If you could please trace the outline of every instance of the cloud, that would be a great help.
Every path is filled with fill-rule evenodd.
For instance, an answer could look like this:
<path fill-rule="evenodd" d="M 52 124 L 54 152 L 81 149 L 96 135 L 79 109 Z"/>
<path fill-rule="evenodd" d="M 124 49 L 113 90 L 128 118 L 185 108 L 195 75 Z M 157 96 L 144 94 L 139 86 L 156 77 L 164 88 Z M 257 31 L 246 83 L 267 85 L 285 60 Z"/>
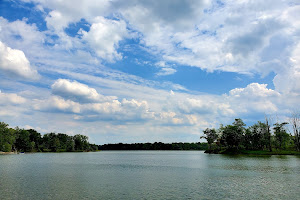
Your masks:
<path fill-rule="evenodd" d="M 178 117 L 176 113 L 174 112 L 161 112 L 160 115 L 160 119 L 161 119 L 163 124 L 174 125 L 172 124 L 176 125 L 179 125 L 184 123 L 184 120 L 182 118 Z"/>
<path fill-rule="evenodd" d="M 166 0 L 164 1 L 155 1 L 151 2 L 145 1 L 130 1 L 126 4 L 119 2 L 114 2 L 116 6 L 120 8 L 120 12 L 127 18 L 132 25 L 136 27 L 142 32 L 146 34 L 150 34 L 165 26 L 168 26 L 172 29 L 176 31 L 181 31 L 192 28 L 194 27 L 194 23 L 200 19 L 202 15 L 204 8 L 209 5 L 209 1 L 204 0 L 200 1 L 194 0 L 190 1 L 186 0 Z"/>
<path fill-rule="evenodd" d="M 129 100 L 125 99 L 124 98 L 121 102 L 117 100 L 114 100 L 109 102 L 90 104 L 83 105 L 83 112 L 86 116 L 86 114 L 91 114 L 93 120 L 111 120 L 117 122 L 133 122 L 146 121 L 150 120 L 154 118 L 154 112 L 149 111 L 148 104 L 146 101 L 138 101 L 134 99 Z M 87 119 L 91 118 L 87 116 L 88 117 L 83 116 L 83 118 Z M 95 114 L 97 115 L 92 115 Z"/>
<path fill-rule="evenodd" d="M 36 110 L 50 112 L 58 112 L 75 113 L 79 113 L 81 112 L 80 105 L 79 103 L 69 100 L 66 100 L 60 97 L 56 96 L 53 96 L 49 98 L 44 100 L 36 99 L 33 100 L 33 108 Z"/>
<path fill-rule="evenodd" d="M 3 106 L 11 104 L 15 105 L 22 104 L 26 102 L 26 99 L 16 94 L 12 93 L 2 93 L 0 90 L 0 105 L 5 105 Z"/>
<path fill-rule="evenodd" d="M 158 72 L 155 74 L 159 76 L 163 76 L 170 75 L 176 73 L 177 70 L 176 70 L 172 68 L 161 68 L 159 72 Z"/>
<path fill-rule="evenodd" d="M 149 111 L 148 104 L 146 101 L 138 101 L 134 99 L 129 100 L 123 99 L 122 101 L 114 100 L 109 102 L 90 104 L 83 105 L 83 111 L 84 115 L 81 118 L 85 120 L 110 120 L 116 122 L 114 123 L 134 122 L 136 123 L 142 121 L 146 121 L 150 120 L 154 118 L 154 112 Z"/>
<path fill-rule="evenodd" d="M 189 114 L 197 113 L 198 114 L 205 114 L 214 112 L 213 105 L 212 107 L 211 102 L 207 101 L 207 99 L 196 99 L 188 98 L 178 103 L 178 108 L 181 112 Z"/>
<path fill-rule="evenodd" d="M 280 73 L 276 68 L 286 64 L 286 57 L 290 49 L 289 44 L 298 37 L 292 36 L 299 33 L 297 13 L 299 6 L 278 1 L 269 5 L 270 2 L 260 2 L 244 1 L 240 2 L 232 1 L 207 3 L 199 1 L 201 5 L 197 6 L 197 16 L 192 16 L 194 12 L 189 8 L 195 2 L 189 2 L 188 5 L 185 1 L 173 4 L 167 0 L 160 4 L 161 8 L 157 8 L 155 3 L 152 5 L 142 2 L 135 3 L 134 6 L 124 6 L 119 10 L 128 21 L 130 25 L 142 33 L 141 41 L 152 50 L 154 54 L 161 55 L 165 60 L 185 65 L 197 67 L 212 72 L 216 70 L 249 74 L 258 73 L 264 76 L 271 72 Z M 161 75 L 173 73 L 173 69 L 162 69 Z M 185 21 L 189 28 L 181 29 L 180 20 Z M 177 14 L 175 9 L 177 4 L 184 8 Z M 165 12 L 160 11 L 166 4 L 171 8 Z M 283 54 L 281 51 L 275 54 L 274 49 L 286 49 Z M 189 16 L 189 20 L 185 19 Z"/>
<path fill-rule="evenodd" d="M 154 117 L 155 113 L 152 111 L 150 111 L 147 101 L 141 101 L 134 99 L 129 100 L 125 98 L 121 101 L 117 100 L 117 97 L 107 96 L 102 95 L 98 93 L 95 89 L 83 84 L 76 81 L 72 81 L 65 79 L 58 79 L 53 83 L 51 87 L 53 95 L 46 99 L 33 99 L 33 107 L 35 110 L 47 112 L 72 113 L 78 115 L 73 119 L 79 120 L 94 121 L 109 120 L 111 121 L 116 120 L 116 122 L 138 121 L 143 120 L 149 120 Z"/>
<path fill-rule="evenodd" d="M 100 4 L 97 0 L 82 1 L 80 0 L 66 0 L 63 2 L 59 0 L 46 1 L 42 0 L 31 0 L 35 2 L 38 8 L 46 8 L 52 10 L 48 14 L 46 18 L 47 26 L 59 32 L 64 28 L 68 27 L 72 23 L 79 21 L 82 19 L 86 19 L 90 22 L 95 16 L 105 15 L 109 10 L 110 4 L 110 0 L 102 0 Z"/>
<path fill-rule="evenodd" d="M 229 95 L 235 97 L 242 97 L 253 98 L 258 99 L 256 98 L 271 97 L 277 97 L 281 95 L 277 92 L 271 89 L 269 89 L 267 88 L 267 84 L 252 83 L 246 86 L 248 87 L 245 88 L 236 88 L 229 91 Z"/>
<path fill-rule="evenodd" d="M 29 102 L 28 99 L 25 98 L 16 93 L 4 93 L 0 91 L 0 108 L 1 106 L 0 112 L 1 120 L 13 120 L 19 117 L 21 117 L 21 118 L 29 112 L 30 112 L 29 106 L 27 106 L 28 102 Z"/>
<path fill-rule="evenodd" d="M 294 35 L 299 33 L 297 14 L 300 6 L 281 2 L 273 2 L 271 7 L 269 1 L 263 2 L 241 1 L 243 2 L 227 1 L 222 3 L 218 1 L 214 2 L 206 1 L 165 1 L 161 2 L 155 1 L 150 3 L 146 1 L 105 1 L 100 5 L 92 1 L 80 1 L 76 2 L 81 9 L 75 8 L 72 1 L 61 2 L 56 0 L 51 2 L 36 0 L 37 6 L 51 9 L 46 18 L 47 24 L 62 32 L 59 36 L 69 48 L 82 48 L 87 44 L 91 47 L 96 56 L 108 61 L 112 62 L 122 59 L 122 49 L 119 49 L 119 43 L 128 37 L 128 30 L 135 34 L 141 44 L 153 53 L 162 57 L 165 62 L 169 61 L 185 65 L 196 67 L 212 72 L 216 70 L 221 71 L 249 74 L 258 73 L 265 77 L 272 71 L 280 75 L 278 68 L 286 65 L 286 59 L 291 49 L 289 45 L 293 43 Z M 66 36 L 64 29 L 72 23 L 78 22 L 84 18 L 90 25 L 90 31 L 80 30 L 81 38 L 71 38 Z M 169 66 L 160 69 L 155 75 L 162 76 L 174 74 L 177 70 Z M 274 53 L 274 49 L 285 49 Z M 106 17 L 114 15 L 113 19 Z"/>
<path fill-rule="evenodd" d="M 156 73 L 157 76 L 164 76 L 173 74 L 177 72 L 177 70 L 167 65 L 164 61 L 160 61 L 160 62 L 155 63 L 155 67 L 156 66 L 160 68 L 159 72 Z"/>
<path fill-rule="evenodd" d="M 290 57 L 289 56 L 289 61 L 287 62 L 290 66 L 291 67 L 281 69 L 281 70 L 275 77 L 273 81 L 276 89 L 281 92 L 285 94 L 294 93 L 300 94 L 300 47 L 300 43 L 298 43 L 295 47 Z"/>
<path fill-rule="evenodd" d="M 233 35 L 232 38 L 228 38 L 227 43 L 226 45 L 230 47 L 230 52 L 234 55 L 241 55 L 247 58 L 250 53 L 254 53 L 258 51 L 264 46 L 266 46 L 270 39 L 269 36 L 276 33 L 276 31 L 281 29 L 283 26 L 280 22 L 279 20 L 267 18 L 266 19 L 262 19 L 260 20 L 256 23 L 249 25 L 254 27 L 248 32 L 242 33 L 243 34 Z"/>
<path fill-rule="evenodd" d="M 127 37 L 127 28 L 134 32 L 142 44 L 153 53 L 162 57 L 166 61 L 170 61 L 185 65 L 201 68 L 210 72 L 217 70 L 248 74 L 261 72 L 264 76 L 273 71 L 277 73 L 275 63 L 286 63 L 283 57 L 276 61 L 272 56 L 274 52 L 269 51 L 278 40 L 272 38 L 281 35 L 286 35 L 285 40 L 295 40 L 288 37 L 299 33 L 298 5 L 282 1 L 266 1 L 262 2 L 248 1 L 228 1 L 224 2 L 216 1 L 189 1 L 171 0 L 150 2 L 146 1 L 104 1 L 100 4 L 95 1 L 61 1 L 57 0 L 51 1 L 33 0 L 39 8 L 43 7 L 51 10 L 46 17 L 47 25 L 54 27 L 61 32 L 72 23 L 85 19 L 91 26 L 89 31 L 82 31 L 83 36 L 79 43 L 84 42 L 88 43 L 96 54 L 100 57 L 111 62 L 121 59 L 122 55 L 118 49 L 119 43 Z M 169 75 L 176 71 L 172 68 L 163 68 L 157 75 Z M 75 38 L 67 38 L 66 41 L 71 40 L 71 44 Z M 114 19 L 108 19 L 107 16 L 114 16 Z M 66 38 L 64 34 L 59 37 Z"/>
<path fill-rule="evenodd" d="M 235 111 L 237 113 L 264 113 L 273 114 L 277 112 L 278 110 L 278 106 L 280 106 L 280 100 L 282 97 L 282 95 L 276 91 L 267 88 L 267 84 L 252 83 L 243 88 L 236 88 L 229 91 L 229 95 L 224 96 L 226 100 L 230 102 L 231 106 Z"/>
<path fill-rule="evenodd" d="M 56 10 L 52 10 L 54 11 L 49 12 L 48 16 L 45 19 L 46 23 L 47 21 L 47 26 L 50 30 L 51 29 L 59 31 L 63 31 L 64 28 L 68 27 L 69 23 L 73 21 L 71 18 L 71 17 L 64 15 L 60 12 Z"/>
<path fill-rule="evenodd" d="M 101 103 L 81 103 L 75 102 L 71 100 L 66 100 L 58 96 L 51 96 L 50 98 L 38 100 L 38 99 L 33 100 L 33 108 L 38 111 L 60 113 L 65 113 L 76 114 L 75 120 L 90 121 L 100 121 L 104 120 L 107 121 L 113 121 L 116 123 L 133 122 L 137 122 L 143 120 L 148 120 L 154 117 L 154 114 L 148 110 L 148 106 L 146 101 L 137 101 L 134 99 L 130 100 L 124 99 L 122 101 L 114 100 Z"/>
<path fill-rule="evenodd" d="M 18 77 L 23 79 L 32 80 L 36 80 L 40 77 L 37 71 L 30 64 L 23 51 L 15 49 L 10 48 L 0 41 L 0 70 L 7 75 L 11 77 L 17 76 Z"/>
<path fill-rule="evenodd" d="M 11 47 L 19 49 L 26 53 L 27 56 L 30 55 L 30 60 L 32 60 L 32 58 L 39 57 L 39 58 L 45 56 L 45 52 L 43 44 L 48 38 L 46 36 L 44 32 L 39 31 L 36 25 L 37 24 L 30 24 L 28 23 L 28 19 L 24 18 L 22 20 L 18 20 L 10 22 L 4 18 L 0 16 L 0 39 L 1 41 L 5 41 L 6 45 Z"/>
<path fill-rule="evenodd" d="M 88 32 L 83 30 L 81 30 L 82 38 L 84 40 L 88 43 L 98 56 L 111 62 L 115 61 L 113 60 L 118 60 L 122 58 L 121 54 L 117 52 L 118 45 L 121 40 L 122 40 L 128 35 L 125 22 L 121 20 L 120 21 L 114 20 L 106 19 L 103 17 L 97 17 L 95 20 L 96 22 L 92 24 L 89 31 Z"/>
<path fill-rule="evenodd" d="M 51 87 L 52 91 L 53 94 L 56 95 L 60 96 L 64 98 L 83 103 L 92 102 L 101 102 L 111 100 L 117 98 L 115 97 L 106 97 L 100 94 L 93 88 L 91 88 L 84 84 L 80 83 L 76 81 L 72 81 L 65 79 L 58 79 L 53 83 Z"/>
<path fill-rule="evenodd" d="M 177 92 L 169 96 L 167 100 L 169 102 L 162 106 L 165 113 L 173 114 L 171 119 L 171 115 L 162 115 L 168 117 L 170 123 L 172 118 L 182 119 L 181 120 L 182 125 L 187 125 L 191 124 L 197 127 L 201 126 L 201 124 L 209 127 L 217 126 L 221 123 L 225 123 L 237 117 L 251 119 L 254 115 L 260 117 L 265 114 L 274 114 L 278 112 L 286 112 L 288 108 L 296 105 L 294 100 L 300 96 L 284 96 L 280 93 L 274 90 L 267 88 L 267 84 L 252 83 L 243 88 L 236 88 L 229 91 L 228 94 L 218 95 L 203 94 L 195 95 L 189 95 L 186 93 L 179 93 Z"/>

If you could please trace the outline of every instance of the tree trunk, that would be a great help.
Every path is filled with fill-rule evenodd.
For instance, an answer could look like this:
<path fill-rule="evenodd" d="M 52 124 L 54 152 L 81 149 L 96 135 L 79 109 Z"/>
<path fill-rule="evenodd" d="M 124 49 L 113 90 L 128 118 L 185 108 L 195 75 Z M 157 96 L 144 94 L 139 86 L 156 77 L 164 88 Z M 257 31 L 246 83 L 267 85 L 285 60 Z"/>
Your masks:
<path fill-rule="evenodd" d="M 300 140 L 299 125 L 300 121 L 299 116 L 300 116 L 298 112 L 297 114 L 296 112 L 292 114 L 290 120 L 291 120 L 294 133 L 294 138 L 295 136 L 294 142 L 295 140 L 295 146 L 297 151 L 300 151 Z"/>
<path fill-rule="evenodd" d="M 268 141 L 269 151 L 272 152 L 271 138 L 271 134 L 270 129 L 269 120 L 267 116 L 265 116 L 265 119 L 267 127 L 268 137 Z"/>

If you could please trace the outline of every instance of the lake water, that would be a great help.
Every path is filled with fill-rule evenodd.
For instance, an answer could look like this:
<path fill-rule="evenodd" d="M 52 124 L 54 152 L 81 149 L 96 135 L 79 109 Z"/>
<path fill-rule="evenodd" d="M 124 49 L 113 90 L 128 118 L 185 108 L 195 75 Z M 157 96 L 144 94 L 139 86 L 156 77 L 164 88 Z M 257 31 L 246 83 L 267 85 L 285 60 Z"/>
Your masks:
<path fill-rule="evenodd" d="M 100 152 L 78 153 L 39 153 L 20 155 L 0 155 L 0 199 L 18 199 L 22 200 L 31 199 L 139 199 L 300 199 L 300 157 L 294 156 L 262 156 L 258 157 L 244 156 L 208 155 L 200 151 L 104 151 Z"/>

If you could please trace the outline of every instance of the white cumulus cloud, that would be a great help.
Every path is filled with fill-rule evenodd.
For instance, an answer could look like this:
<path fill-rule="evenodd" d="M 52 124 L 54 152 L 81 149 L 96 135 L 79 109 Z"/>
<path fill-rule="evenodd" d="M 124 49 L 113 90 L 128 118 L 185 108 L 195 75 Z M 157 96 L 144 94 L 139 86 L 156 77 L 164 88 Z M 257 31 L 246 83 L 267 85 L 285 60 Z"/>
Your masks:
<path fill-rule="evenodd" d="M 60 97 L 56 96 L 53 96 L 48 99 L 44 100 L 41 100 L 37 99 L 33 100 L 33 107 L 35 110 L 51 112 L 62 112 L 75 113 L 79 113 L 81 112 L 81 108 L 79 103 L 70 100 L 66 100 Z"/>
<path fill-rule="evenodd" d="M 280 106 L 280 102 L 281 94 L 274 90 L 270 89 L 267 88 L 267 84 L 252 83 L 243 88 L 236 88 L 229 91 L 229 96 L 225 95 L 225 100 L 229 101 L 231 105 L 231 106 L 236 112 L 237 113 L 251 113 L 255 112 L 262 113 L 273 114 L 278 111 L 278 106 Z"/>
<path fill-rule="evenodd" d="M 267 84 L 252 83 L 246 86 L 248 87 L 245 88 L 236 88 L 229 91 L 230 96 L 239 97 L 255 98 L 256 99 L 262 97 L 276 97 L 280 96 L 280 93 L 271 89 L 269 89 L 267 88 Z"/>
<path fill-rule="evenodd" d="M 39 76 L 38 72 L 31 66 L 23 51 L 17 49 L 13 49 L 7 46 L 3 43 L 0 40 L 0 69 L 1 71 L 9 76 L 16 76 L 20 78 L 23 78 L 31 80 L 36 80 L 40 77 Z"/>
<path fill-rule="evenodd" d="M 0 105 L 17 104 L 22 104 L 26 102 L 26 99 L 16 94 L 12 93 L 2 93 L 0 90 Z"/>
<path fill-rule="evenodd" d="M 98 102 L 110 100 L 114 99 L 116 97 L 106 97 L 100 94 L 96 91 L 96 89 L 90 87 L 84 84 L 80 83 L 76 81 L 72 81 L 65 79 L 58 79 L 53 83 L 51 87 L 53 95 L 54 94 L 60 96 L 64 98 L 83 103 L 92 102 Z"/>
<path fill-rule="evenodd" d="M 83 40 L 87 41 L 87 42 L 95 52 L 98 56 L 111 62 L 118 60 L 122 58 L 121 54 L 117 52 L 117 49 L 120 41 L 122 40 L 128 35 L 125 22 L 121 20 L 120 21 L 116 20 L 105 19 L 104 17 L 97 17 L 94 22 L 91 26 L 89 31 L 88 32 L 81 30 Z"/>

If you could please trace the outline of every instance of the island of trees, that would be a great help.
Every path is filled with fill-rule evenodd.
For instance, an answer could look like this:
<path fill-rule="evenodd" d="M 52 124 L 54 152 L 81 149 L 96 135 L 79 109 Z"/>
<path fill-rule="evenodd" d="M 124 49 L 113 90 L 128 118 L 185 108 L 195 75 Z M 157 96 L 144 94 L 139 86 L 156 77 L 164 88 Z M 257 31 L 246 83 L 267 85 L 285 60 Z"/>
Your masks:
<path fill-rule="evenodd" d="M 19 127 L 13 128 L 9 128 L 9 125 L 3 122 L 0 122 L 0 151 L 5 152 L 72 152 L 93 151 L 97 150 L 98 146 L 94 144 L 89 144 L 87 136 L 78 134 L 73 136 L 68 135 L 63 133 L 49 133 L 42 135 L 34 129 L 28 129 L 28 130 L 17 128 Z"/>
<path fill-rule="evenodd" d="M 208 149 L 206 153 L 240 154 L 289 154 L 293 155 L 297 154 L 300 155 L 300 122 L 298 114 L 294 114 L 290 119 L 290 124 L 292 129 L 292 133 L 289 132 L 287 127 L 289 123 L 287 122 L 275 123 L 271 128 L 270 121 L 266 116 L 265 122 L 261 122 L 259 121 L 252 126 L 246 127 L 246 124 L 240 118 L 236 119 L 232 124 L 224 126 L 222 124 L 218 129 L 212 128 L 208 128 L 203 131 L 204 135 L 199 138 L 206 138 L 208 145 Z"/>

